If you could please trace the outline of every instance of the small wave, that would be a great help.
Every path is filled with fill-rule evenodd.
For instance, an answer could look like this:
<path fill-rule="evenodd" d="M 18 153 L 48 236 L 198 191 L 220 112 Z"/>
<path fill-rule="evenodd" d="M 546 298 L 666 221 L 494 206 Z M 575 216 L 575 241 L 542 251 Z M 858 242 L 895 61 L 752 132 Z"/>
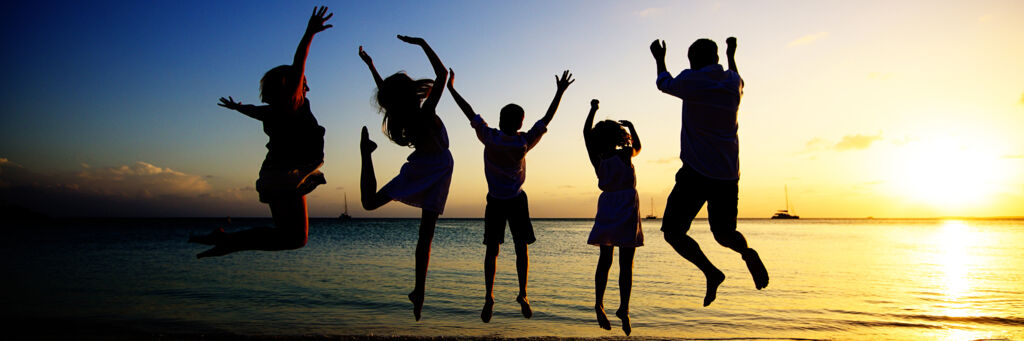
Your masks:
<path fill-rule="evenodd" d="M 921 314 L 913 315 L 903 315 L 893 314 L 893 316 L 904 318 L 916 319 L 929 321 L 942 322 L 957 322 L 970 323 L 987 324 L 1009 326 L 1024 326 L 1024 318 L 1014 317 L 982 316 L 956 316 L 926 315 Z"/>

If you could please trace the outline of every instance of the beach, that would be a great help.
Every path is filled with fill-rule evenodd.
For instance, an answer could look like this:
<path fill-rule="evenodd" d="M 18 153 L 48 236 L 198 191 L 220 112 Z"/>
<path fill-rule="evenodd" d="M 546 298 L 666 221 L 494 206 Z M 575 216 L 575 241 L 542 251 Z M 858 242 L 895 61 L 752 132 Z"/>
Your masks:
<path fill-rule="evenodd" d="M 535 316 L 523 319 L 516 301 L 515 253 L 510 243 L 503 245 L 497 267 L 494 320 L 486 324 L 478 318 L 483 301 L 483 225 L 480 219 L 443 219 L 437 224 L 422 321 L 415 322 L 405 294 L 412 289 L 413 257 L 418 219 L 312 219 L 309 244 L 300 250 L 277 252 L 245 252 L 219 258 L 195 260 L 203 246 L 185 243 L 190 234 L 205 233 L 219 226 L 231 231 L 268 224 L 270 219 L 209 219 L 69 219 L 7 223 L 11 237 L 3 239 L 4 280 L 2 302 L 6 322 L 39 338 L 130 339 L 346 339 L 365 340 L 390 339 L 471 340 L 522 338 L 533 340 L 620 338 L 619 321 L 612 316 L 612 331 L 598 329 L 593 311 L 593 275 L 598 249 L 585 243 L 592 219 L 534 219 L 538 241 L 530 246 L 530 296 Z M 786 221 L 741 218 L 738 228 L 761 255 L 772 277 L 767 289 L 756 290 L 740 256 L 714 242 L 704 219 L 697 219 L 690 233 L 727 277 L 711 307 L 701 307 L 705 282 L 699 271 L 676 254 L 663 239 L 659 220 L 644 220 L 646 245 L 637 249 L 631 307 L 632 339 L 1024 339 L 1024 261 L 1017 246 L 1024 242 L 1024 220 L 928 220 L 808 219 Z M 611 313 L 618 307 L 617 266 L 612 266 L 604 307 Z"/>

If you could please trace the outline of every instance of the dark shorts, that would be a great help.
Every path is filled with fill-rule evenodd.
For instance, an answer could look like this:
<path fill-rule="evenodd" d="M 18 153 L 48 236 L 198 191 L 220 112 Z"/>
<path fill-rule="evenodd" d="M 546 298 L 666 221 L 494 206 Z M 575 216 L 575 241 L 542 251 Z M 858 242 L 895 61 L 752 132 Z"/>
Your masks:
<path fill-rule="evenodd" d="M 536 240 L 532 224 L 529 216 L 527 196 L 525 192 L 522 192 L 515 197 L 508 199 L 497 199 L 488 195 L 485 213 L 485 222 L 484 245 L 499 244 L 504 243 L 505 227 L 507 222 L 512 236 L 515 243 L 520 243 L 531 244 Z"/>
<path fill-rule="evenodd" d="M 692 221 L 706 202 L 708 206 L 708 219 L 711 230 L 715 235 L 736 230 L 738 194 L 738 180 L 723 180 L 708 178 L 685 165 L 677 173 L 675 177 L 676 183 L 667 200 L 665 212 L 663 216 L 661 230 L 666 233 L 685 233 L 689 230 Z"/>

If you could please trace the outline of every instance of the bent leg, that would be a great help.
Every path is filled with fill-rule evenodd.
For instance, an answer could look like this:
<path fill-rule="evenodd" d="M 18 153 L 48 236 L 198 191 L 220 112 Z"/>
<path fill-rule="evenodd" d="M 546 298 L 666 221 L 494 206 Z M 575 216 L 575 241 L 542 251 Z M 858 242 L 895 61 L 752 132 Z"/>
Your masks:
<path fill-rule="evenodd" d="M 696 241 L 687 235 L 690 225 L 705 202 L 704 195 L 705 179 L 694 171 L 684 166 L 676 175 L 676 183 L 667 200 L 661 229 L 664 233 L 664 237 L 677 253 L 700 269 L 706 277 L 707 285 L 704 306 L 708 306 L 716 298 L 718 286 L 724 281 L 725 275 L 709 261 Z"/>
<path fill-rule="evenodd" d="M 741 254 L 755 283 L 755 288 L 762 289 L 768 285 L 769 277 L 764 265 L 756 251 L 749 247 L 745 238 L 737 229 L 738 181 L 718 181 L 715 186 L 715 193 L 708 202 L 709 223 L 715 239 L 720 244 Z"/>
<path fill-rule="evenodd" d="M 611 246 L 600 246 L 600 255 L 595 274 L 595 311 L 597 315 L 598 322 L 600 327 L 607 330 L 611 329 L 610 325 L 603 307 L 603 297 L 606 289 L 608 274 L 611 266 L 614 248 Z"/>
<path fill-rule="evenodd" d="M 416 265 L 415 287 L 413 292 L 408 295 L 410 300 L 414 305 L 414 315 L 417 321 L 420 319 L 424 299 L 425 283 L 432 242 L 439 213 L 424 210 L 422 213 L 417 245 L 415 253 Z"/>
<path fill-rule="evenodd" d="M 219 230 L 212 234 L 217 234 L 219 241 L 216 246 L 197 255 L 197 258 L 226 255 L 235 252 L 249 250 L 274 251 L 297 249 L 305 246 L 308 240 L 308 218 L 306 201 L 304 195 L 298 197 L 274 201 L 269 203 L 275 227 L 259 227 L 247 230 L 226 234 Z"/>
<path fill-rule="evenodd" d="M 362 163 L 361 167 L 360 188 L 360 195 L 363 208 L 367 210 L 373 210 L 382 206 L 393 200 L 384 193 L 377 191 L 377 183 L 371 155 L 377 147 L 376 143 L 369 139 L 367 129 L 364 125 L 361 132 L 360 151 Z"/>
<path fill-rule="evenodd" d="M 622 328 L 627 336 L 631 334 L 631 327 L 629 317 L 629 305 L 631 293 L 632 281 L 633 262 L 635 251 L 635 247 L 620 247 L 620 256 L 619 261 L 620 269 L 619 276 L 620 298 L 620 306 L 615 315 L 622 321 Z"/>

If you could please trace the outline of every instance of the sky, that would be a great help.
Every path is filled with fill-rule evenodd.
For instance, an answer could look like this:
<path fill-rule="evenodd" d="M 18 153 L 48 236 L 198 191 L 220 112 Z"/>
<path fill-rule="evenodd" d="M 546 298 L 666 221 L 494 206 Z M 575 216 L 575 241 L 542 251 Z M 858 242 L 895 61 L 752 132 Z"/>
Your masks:
<path fill-rule="evenodd" d="M 306 67 L 312 111 L 326 131 L 324 172 L 328 182 L 307 197 L 311 217 L 335 217 L 346 208 L 355 217 L 419 217 L 419 210 L 396 202 L 368 213 L 359 206 L 358 131 L 367 125 L 380 147 L 373 157 L 380 185 L 395 175 L 411 149 L 389 143 L 380 130 L 381 117 L 373 100 L 375 84 L 356 52 L 363 45 L 385 76 L 402 70 L 417 78 L 434 78 L 421 49 L 395 39 L 396 34 L 424 37 L 457 76 L 457 89 L 487 121 L 497 123 L 499 108 L 513 102 L 525 108 L 527 127 L 542 116 L 555 91 L 554 76 L 567 68 L 576 76 L 540 144 L 527 155 L 527 190 L 533 217 L 593 217 L 599 192 L 580 132 L 592 98 L 602 101 L 597 119 L 631 119 L 643 141 L 644 151 L 634 159 L 642 214 L 661 212 L 679 166 L 680 101 L 655 89 L 656 71 L 648 46 L 654 38 L 667 41 L 669 72 L 686 69 L 685 47 L 700 37 L 716 40 L 724 57 L 724 39 L 738 37 L 737 64 L 746 85 L 739 113 L 740 165 L 739 217 L 767 217 L 786 206 L 786 189 L 793 212 L 804 217 L 1024 217 L 1024 90 L 1024 1 L 933 2 L 929 1 L 706 1 L 494 1 L 396 2 L 323 1 L 19 2 L 0 4 L 3 74 L 0 85 L 0 200 L 54 216 L 269 216 L 269 208 L 258 202 L 254 184 L 268 141 L 258 121 L 215 105 L 222 95 L 258 105 L 258 80 L 269 68 L 290 62 L 314 5 L 329 5 L 334 27 L 314 37 Z M 444 217 L 482 217 L 486 193 L 481 142 L 447 93 L 437 108 L 449 131 L 456 168 Z"/>

